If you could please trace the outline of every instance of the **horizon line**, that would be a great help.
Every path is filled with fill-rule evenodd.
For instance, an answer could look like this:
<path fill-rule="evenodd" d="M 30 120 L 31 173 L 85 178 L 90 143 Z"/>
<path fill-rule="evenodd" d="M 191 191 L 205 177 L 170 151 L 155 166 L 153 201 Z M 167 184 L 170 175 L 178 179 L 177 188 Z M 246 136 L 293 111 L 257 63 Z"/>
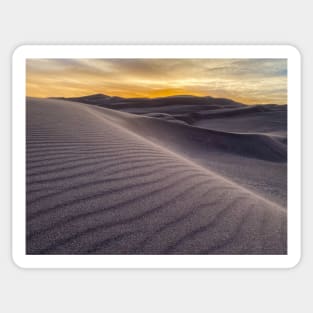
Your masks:
<path fill-rule="evenodd" d="M 94 94 L 88 94 L 80 96 L 72 96 L 68 97 L 60 96 L 49 96 L 45 97 L 31 96 L 26 95 L 26 98 L 30 98 L 49 99 L 76 99 L 89 97 L 94 96 L 103 96 L 113 98 L 117 98 L 129 100 L 130 99 L 148 99 L 146 100 L 163 99 L 177 97 L 190 97 L 201 98 L 222 99 L 229 100 L 233 102 L 245 105 L 289 105 L 286 103 L 281 103 L 271 102 L 263 103 L 265 102 L 259 103 L 246 103 L 237 101 L 230 98 L 224 97 L 215 97 L 208 95 L 203 96 L 188 94 L 176 94 L 167 96 L 155 97 L 124 97 L 112 95 L 110 95 L 102 93 L 96 93 Z"/>

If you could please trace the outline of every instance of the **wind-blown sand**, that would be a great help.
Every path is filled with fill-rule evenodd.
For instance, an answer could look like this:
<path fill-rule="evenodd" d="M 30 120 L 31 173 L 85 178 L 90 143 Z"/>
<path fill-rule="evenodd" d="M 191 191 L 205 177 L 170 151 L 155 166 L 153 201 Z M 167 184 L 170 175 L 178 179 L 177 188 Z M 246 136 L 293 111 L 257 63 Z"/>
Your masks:
<path fill-rule="evenodd" d="M 176 102 L 166 106 L 162 101 L 153 107 L 150 102 L 137 103 L 117 98 L 109 103 L 100 103 L 105 98 L 98 96 L 97 103 L 105 107 L 96 106 L 85 100 L 79 100 L 90 104 L 54 99 L 27 98 L 27 254 L 285 254 L 287 249 L 286 192 L 287 141 L 285 117 L 286 107 L 280 106 L 247 107 L 221 98 L 214 106 L 203 105 L 200 97 L 192 108 L 188 103 L 196 99 L 172 97 Z"/>

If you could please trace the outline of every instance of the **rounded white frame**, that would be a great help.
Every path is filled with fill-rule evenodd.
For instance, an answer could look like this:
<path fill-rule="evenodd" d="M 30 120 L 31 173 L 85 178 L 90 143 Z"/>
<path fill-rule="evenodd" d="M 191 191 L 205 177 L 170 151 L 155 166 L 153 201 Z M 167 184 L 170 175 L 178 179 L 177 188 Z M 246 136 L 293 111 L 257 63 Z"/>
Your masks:
<path fill-rule="evenodd" d="M 17 48 L 14 52 L 12 59 L 12 218 L 12 257 L 16 265 L 23 268 L 292 268 L 299 263 L 301 256 L 301 57 L 299 52 L 295 47 L 286 45 L 146 45 L 25 45 Z M 272 58 L 286 58 L 288 62 L 288 255 L 282 255 L 26 255 L 26 217 L 25 158 L 26 146 L 25 125 L 26 75 L 26 62 L 27 58 Z"/>

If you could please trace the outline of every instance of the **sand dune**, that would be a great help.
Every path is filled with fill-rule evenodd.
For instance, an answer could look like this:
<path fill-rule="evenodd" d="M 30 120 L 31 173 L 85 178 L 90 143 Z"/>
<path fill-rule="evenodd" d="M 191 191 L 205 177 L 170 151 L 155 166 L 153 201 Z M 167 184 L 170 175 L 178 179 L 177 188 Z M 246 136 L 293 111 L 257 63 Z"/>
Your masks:
<path fill-rule="evenodd" d="M 177 118 L 180 114 L 190 114 L 187 101 L 175 114 L 156 112 L 147 109 L 136 115 L 125 112 L 136 108 L 134 104 L 126 108 L 120 107 L 124 112 L 92 105 L 56 99 L 28 99 L 27 104 L 27 253 L 32 254 L 286 254 L 287 242 L 285 197 L 282 174 L 286 168 L 286 143 L 277 134 L 256 132 L 252 133 L 234 132 L 197 126 L 193 123 Z M 218 107 L 229 105 L 228 109 L 236 107 L 242 111 L 241 104 L 220 101 Z"/>

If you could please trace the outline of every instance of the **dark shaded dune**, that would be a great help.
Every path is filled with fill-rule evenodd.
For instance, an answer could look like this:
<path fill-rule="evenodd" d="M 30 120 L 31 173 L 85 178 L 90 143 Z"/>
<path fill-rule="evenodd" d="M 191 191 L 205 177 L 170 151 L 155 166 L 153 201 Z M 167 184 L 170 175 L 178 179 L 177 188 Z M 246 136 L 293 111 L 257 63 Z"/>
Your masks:
<path fill-rule="evenodd" d="M 164 113 L 148 113 L 144 116 L 150 117 L 162 119 L 162 120 L 185 124 L 189 124 L 192 122 L 191 118 L 183 118 L 185 117 L 178 118 L 170 114 Z"/>
<path fill-rule="evenodd" d="M 245 134 L 224 132 L 194 127 L 180 123 L 168 123 L 174 121 L 169 117 L 160 119 L 156 118 L 135 116 L 120 112 L 116 112 L 111 110 L 95 108 L 97 110 L 106 114 L 107 116 L 119 121 L 138 134 L 143 135 L 151 140 L 175 149 L 179 149 L 182 145 L 186 151 L 196 151 L 200 150 L 209 152 L 216 151 L 227 153 L 236 154 L 245 157 L 251 157 L 276 162 L 286 162 L 287 158 L 287 148 L 281 141 L 271 136 L 260 134 Z"/>
<path fill-rule="evenodd" d="M 199 165 L 179 152 L 178 147 L 173 146 L 174 139 L 191 148 L 204 144 L 201 140 L 192 147 L 191 140 L 203 135 L 212 137 L 206 144 L 208 149 L 230 152 L 244 138 L 218 132 L 197 131 L 192 127 L 154 118 L 136 116 L 68 101 L 28 99 L 27 107 L 27 254 L 285 254 L 287 250 L 286 213 L 282 207 Z M 236 153 L 249 155 L 250 150 L 246 147 Z M 224 146 L 219 145 L 222 140 L 229 142 Z M 169 140 L 164 140 L 166 132 Z"/>
<path fill-rule="evenodd" d="M 247 106 L 236 108 L 226 108 L 218 110 L 209 111 L 205 113 L 200 113 L 201 116 L 206 118 L 206 119 L 210 118 L 225 117 L 231 117 L 239 115 L 242 116 L 258 113 L 263 112 L 284 111 L 286 111 L 286 106 L 270 105 L 249 105 L 251 106 Z"/>
<path fill-rule="evenodd" d="M 231 107 L 233 106 L 222 107 L 214 105 L 202 106 L 191 106 L 174 106 L 161 108 L 157 107 L 149 108 L 145 109 L 135 108 L 131 110 L 121 110 L 126 112 L 149 116 L 154 115 L 159 118 L 169 120 L 169 115 L 173 119 L 182 121 L 190 125 L 194 125 L 199 126 L 208 125 L 206 128 L 210 129 L 212 124 L 213 128 L 216 121 L 218 121 L 220 128 L 223 123 L 219 121 L 225 120 L 224 124 L 228 124 L 232 125 L 234 118 L 237 118 L 247 122 L 250 120 L 256 119 L 257 124 L 259 118 L 261 129 L 270 125 L 272 129 L 278 127 L 287 130 L 287 107 L 280 105 L 263 105 L 251 106 Z M 250 128 L 250 131 L 254 132 L 258 129 L 252 121 Z M 271 124 L 276 123 L 279 118 L 281 125 L 271 125 Z M 243 130 L 242 125 L 241 123 L 238 129 Z M 205 120 L 205 125 L 200 123 Z"/>
<path fill-rule="evenodd" d="M 235 110 L 230 109 L 226 112 L 219 111 L 210 113 L 198 113 L 193 125 L 198 127 L 230 132 L 253 133 L 273 134 L 286 138 L 287 134 L 287 107 L 283 106 L 265 105 L 267 106 L 254 107 Z"/>

